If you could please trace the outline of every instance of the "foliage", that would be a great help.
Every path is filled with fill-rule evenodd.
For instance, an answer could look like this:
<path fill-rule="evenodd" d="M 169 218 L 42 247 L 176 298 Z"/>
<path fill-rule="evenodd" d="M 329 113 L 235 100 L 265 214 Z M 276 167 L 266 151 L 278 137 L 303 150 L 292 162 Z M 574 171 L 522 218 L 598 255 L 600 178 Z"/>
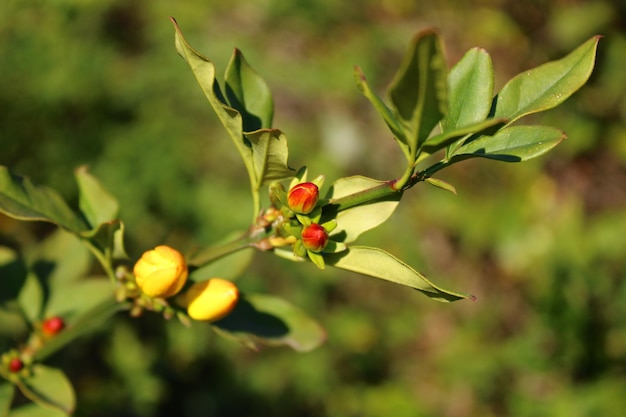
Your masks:
<path fill-rule="evenodd" d="M 432 284 L 411 268 L 385 251 L 371 247 L 353 246 L 352 242 L 363 233 L 374 228 L 384 222 L 393 227 L 392 212 L 400 209 L 397 204 L 400 199 L 408 198 L 407 190 L 423 180 L 448 190 L 456 190 L 448 181 L 429 176 L 462 160 L 478 156 L 504 160 L 522 160 L 536 156 L 549 149 L 563 138 L 562 133 L 553 129 L 537 129 L 533 126 L 507 125 L 510 120 L 498 113 L 498 99 L 492 107 L 491 96 L 489 100 L 489 112 L 478 117 L 476 124 L 453 121 L 464 120 L 460 113 L 469 106 L 456 105 L 457 115 L 443 118 L 441 134 L 427 132 L 430 119 L 455 112 L 451 104 L 445 113 L 441 108 L 437 110 L 419 103 L 434 103 L 440 108 L 438 100 L 445 96 L 435 87 L 426 91 L 427 95 L 404 101 L 400 90 L 411 83 L 403 80 L 402 71 L 425 69 L 414 58 L 407 58 L 392 83 L 391 92 L 391 106 L 376 97 L 372 89 L 362 75 L 362 71 L 357 71 L 357 81 L 360 88 L 380 112 L 395 136 L 407 163 L 406 169 L 391 188 L 388 181 L 378 181 L 362 177 L 349 177 L 341 178 L 332 184 L 320 206 L 329 205 L 322 213 L 324 221 L 335 219 L 338 225 L 331 232 L 336 243 L 348 243 L 346 251 L 340 250 L 322 254 L 322 263 L 314 256 L 310 259 L 318 266 L 338 266 L 347 265 L 346 269 L 366 273 L 381 278 L 398 282 L 399 271 L 407 271 L 406 280 L 400 278 L 400 282 L 424 289 L 427 294 L 435 294 L 440 289 Z M 125 230 L 121 222 L 111 220 L 116 218 L 117 206 L 94 178 L 83 169 L 76 172 L 79 182 L 79 215 L 75 216 L 76 211 L 70 208 L 49 189 L 39 187 L 8 172 L 5 175 L 8 192 L 11 196 L 7 211 L 16 217 L 41 220 L 51 220 L 76 234 L 101 262 L 104 272 L 111 277 L 111 272 L 117 278 L 116 270 L 107 270 L 106 264 L 111 264 L 111 259 L 118 263 L 125 258 L 125 251 L 121 241 Z M 82 327 L 79 317 L 90 308 L 103 312 L 101 317 L 107 317 L 118 308 L 132 308 L 129 304 L 116 305 L 109 300 L 97 300 L 107 292 L 102 290 L 108 287 L 110 296 L 110 283 L 101 279 L 83 281 L 79 282 L 69 279 L 64 286 L 60 283 L 54 284 L 56 280 L 64 278 L 51 279 L 41 270 L 28 264 L 34 261 L 36 266 L 42 264 L 37 259 L 50 259 L 37 254 L 29 255 L 26 262 L 21 261 L 19 252 L 8 251 L 6 258 L 10 260 L 8 267 L 11 271 L 28 271 L 34 268 L 39 275 L 32 280 L 32 272 L 24 274 L 19 272 L 18 285 L 10 290 L 19 300 L 24 309 L 29 320 L 35 323 L 45 317 L 49 316 L 48 304 L 57 297 L 61 297 L 51 305 L 62 306 L 68 304 L 68 299 L 61 294 L 78 293 L 87 295 L 85 303 L 61 312 L 74 318 L 75 322 L 70 321 L 69 329 L 73 330 Z M 243 157 L 254 198 L 253 211 L 257 222 L 256 215 L 261 207 L 268 207 L 263 203 L 265 186 L 274 179 L 282 179 L 288 169 L 286 154 L 286 136 L 281 132 L 270 130 L 245 135 L 251 145 L 247 149 L 239 145 L 236 134 L 230 134 Z M 241 303 L 241 309 L 229 318 L 238 318 L 238 324 L 217 326 L 217 330 L 222 334 L 243 338 L 246 344 L 257 346 L 258 342 L 259 328 L 249 328 L 250 321 L 246 319 L 246 309 L 277 317 L 299 317 L 300 313 L 295 314 L 292 305 L 285 310 L 281 306 L 284 301 L 273 298 L 271 302 L 260 295 L 252 295 Z M 251 111 L 246 105 L 250 101 L 242 86 L 251 79 L 246 72 L 248 67 L 240 52 L 236 51 L 231 64 L 227 65 L 227 74 L 225 78 L 226 94 L 221 97 L 238 110 L 242 117 L 242 126 L 239 138 L 244 134 L 243 126 L 272 127 L 263 123 L 256 125 L 253 117 L 258 108 L 253 106 Z M 418 36 L 406 56 L 425 56 L 432 65 L 426 68 L 427 76 L 426 80 L 437 79 L 437 61 L 446 61 L 435 57 L 442 51 L 434 32 L 426 32 L 423 39 Z M 196 265 L 204 264 L 241 247 L 234 248 L 227 243 L 205 252 L 201 252 L 190 259 L 196 259 Z M 377 202 L 375 209 L 368 210 L 368 205 L 354 200 L 351 196 L 366 191 L 371 189 L 377 190 L 370 197 L 383 198 L 384 201 Z M 306 340 L 297 335 L 293 344 L 280 338 L 275 342 L 271 341 L 275 330 L 270 326 L 267 333 L 260 332 L 262 340 L 269 344 L 287 344 L 297 349 Z M 89 262 L 84 262 L 85 257 L 81 255 L 78 264 L 69 276 L 81 277 L 90 274 Z M 58 347 L 52 341 L 38 352 L 52 352 L 79 334 L 63 333 L 66 339 L 57 339 Z M 380 254 L 384 262 L 388 262 L 392 265 L 377 273 L 374 268 L 382 264 L 376 263 L 368 266 L 362 261 L 371 259 L 372 254 Z M 508 262 L 520 258 L 511 246 L 503 245 L 500 248 L 504 260 Z M 201 280 L 215 275 L 205 270 L 215 266 L 219 260 L 193 272 L 197 279 Z M 455 375 L 453 367 L 455 361 L 441 359 L 442 369 L 441 375 Z M 454 66 L 448 82 L 449 91 L 448 95 L 450 103 L 456 103 L 454 91 L 454 70 L 462 65 Z M 245 255 L 240 261 L 232 262 L 230 256 L 225 258 L 226 265 L 235 267 L 234 263 L 242 263 L 235 268 L 241 271 L 250 258 Z M 375 412 L 376 396 L 386 391 L 382 388 L 377 395 L 373 389 L 365 398 Z M 471 242 L 472 225 L 467 225 L 469 239 L 468 243 L 479 251 L 481 247 L 480 239 L 475 237 Z M 56 271 L 52 276 L 56 276 L 58 267 L 67 263 L 61 253 L 57 253 L 52 271 Z M 401 255 L 406 256 L 405 249 L 400 249 L 397 241 L 388 246 Z M 33 206 L 17 207 L 25 200 L 18 198 L 25 196 L 34 197 L 25 199 L 34 201 Z M 44 200 L 55 201 L 50 207 L 40 207 L 41 196 L 45 196 Z M 247 247 L 254 242 L 256 248 L 268 251 L 267 247 L 258 244 L 263 240 L 245 243 Z M 38 251 L 41 255 L 46 252 L 43 247 L 55 247 L 55 243 L 46 242 Z M 507 109 L 505 113 L 510 114 L 513 119 L 523 106 L 516 109 Z M 52 238 L 57 242 L 64 242 L 63 233 L 55 233 Z M 577 89 L 576 83 L 570 84 L 564 81 L 565 91 Z M 260 119 L 266 121 L 271 120 L 273 112 L 266 111 Z M 252 88 L 262 97 L 264 89 L 258 90 L 260 83 L 254 82 Z M 337 398 L 332 404 L 344 404 L 346 408 L 350 402 L 339 400 L 340 392 Z M 439 225 L 444 230 L 453 230 L 454 223 Z M 353 316 L 347 323 L 359 323 L 359 314 Z M 279 248 L 268 248 L 272 252 L 284 254 L 290 250 L 283 251 Z M 546 103 L 539 98 L 537 108 L 544 110 Z M 504 217 L 493 226 L 493 230 L 498 230 L 497 224 L 504 225 L 506 221 Z M 473 345 L 467 341 L 454 344 L 458 346 L 470 347 Z M 313 323 L 312 332 L 304 332 L 309 335 L 318 331 L 319 325 Z M 388 392 L 392 395 L 399 395 L 396 389 L 390 386 Z M 546 136 L 541 138 L 529 133 L 529 129 Z M 291 218 L 295 225 L 307 219 Z M 470 87 L 482 93 L 480 88 L 470 82 Z M 85 314 L 96 321 L 99 314 Z M 465 56 L 460 62 L 469 61 L 475 58 Z M 514 88 L 507 85 L 501 92 L 510 91 Z M 450 208 L 450 203 L 445 203 L 439 210 Z M 85 290 L 80 292 L 76 289 L 80 285 L 85 285 Z M 251 290 L 261 288 L 259 283 L 252 285 Z M 314 341 L 305 350 L 315 347 L 318 343 Z M 244 335 L 240 330 L 232 326 L 244 326 Z M 300 326 L 288 326 L 295 328 L 306 328 L 300 320 Z M 430 219 L 433 226 L 439 224 L 436 219 Z M 240 254 L 249 253 L 249 250 L 235 253 L 238 258 Z M 454 293 L 443 291 L 445 295 L 454 297 Z M 434 197 L 432 203 L 441 202 L 440 198 Z M 379 346 L 378 352 L 385 352 L 384 346 Z M 274 236 L 270 235 L 258 235 L 264 239 Z M 328 268 L 324 271 L 315 275 L 330 273 Z M 555 98 L 555 94 L 545 94 L 546 97 Z M 371 239 L 376 237 L 369 233 L 365 237 Z M 268 99 L 261 107 L 267 109 Z M 42 395 L 38 399 L 44 402 L 46 396 Z M 468 97 L 464 94 L 456 94 L 456 97 Z M 334 204 L 333 199 L 340 199 L 339 204 Z M 262 274 L 248 270 L 247 274 Z M 568 78 L 561 73 L 559 80 Z M 253 150 L 250 157 L 246 153 L 249 149 Z M 95 199 L 103 196 L 104 200 L 99 202 Z M 259 372 L 258 379 L 262 380 L 263 373 Z M 500 230 L 507 231 L 509 227 L 500 227 Z M 510 85 L 525 83 L 512 81 Z M 435 153 L 439 150 L 443 150 L 443 155 Z M 430 161 L 434 158 L 443 158 L 438 161 Z M 71 247 L 79 248 L 81 242 Z M 35 381 L 40 371 L 32 377 Z M 85 252 L 74 249 L 76 254 Z M 389 269 L 394 271 L 393 275 L 388 274 Z M 404 396 L 400 393 L 399 404 Z M 316 213 L 309 217 L 315 220 Z M 584 70 L 581 78 L 586 79 Z M 44 358 L 47 354 L 41 354 L 40 359 Z M 478 52 L 484 59 L 484 52 Z M 305 288 L 311 284 L 302 283 Z M 505 102 L 515 102 L 516 98 Z M 480 139 L 476 133 L 484 135 Z M 461 215 L 452 219 L 462 219 Z M 362 335 L 355 340 L 363 340 Z M 349 413 L 348 409 L 344 409 L 343 413 Z M 507 242 L 505 234 L 502 241 Z M 19 287 L 23 289 L 18 296 Z M 483 108 L 486 101 L 482 98 Z M 347 262 L 351 257 L 356 260 Z M 378 215 L 372 220 L 372 214 Z M 349 256 L 341 255 L 345 251 Z M 61 388 L 65 384 L 57 383 Z M 21 189 L 16 184 L 24 185 Z M 100 302 L 104 307 L 97 307 Z M 585 50 L 584 46 L 577 51 Z M 251 386 L 255 383 L 252 377 Z M 218 106 L 226 102 L 220 101 Z M 232 167 L 238 165 L 231 162 Z M 459 230 L 465 228 L 458 225 Z M 469 259 L 472 252 L 468 251 Z M 209 97 L 214 92 L 210 90 Z M 252 279 L 246 279 L 248 284 Z M 60 407 L 70 407 L 71 404 Z M 489 218 L 486 213 L 484 218 Z M 63 403 L 68 404 L 66 399 Z M 495 143 L 495 147 L 490 146 Z"/>

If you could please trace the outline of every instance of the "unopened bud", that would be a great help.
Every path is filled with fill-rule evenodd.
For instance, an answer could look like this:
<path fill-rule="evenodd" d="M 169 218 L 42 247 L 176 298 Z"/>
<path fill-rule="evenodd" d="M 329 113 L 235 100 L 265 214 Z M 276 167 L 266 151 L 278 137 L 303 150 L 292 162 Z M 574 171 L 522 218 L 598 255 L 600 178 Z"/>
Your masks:
<path fill-rule="evenodd" d="M 178 303 L 187 308 L 188 316 L 195 320 L 208 321 L 216 321 L 221 319 L 228 315 L 235 307 L 239 298 L 239 292 L 235 284 L 230 281 L 219 278 L 211 278 L 209 280 L 193 284 L 188 290 L 177 299 Z"/>
<path fill-rule="evenodd" d="M 63 319 L 59 316 L 55 316 L 45 320 L 42 324 L 42 330 L 45 335 L 49 336 L 53 336 L 57 334 L 62 331 L 65 327 L 65 323 Z"/>
<path fill-rule="evenodd" d="M 177 294 L 184 285 L 187 279 L 188 274 L 188 270 L 186 262 L 182 254 L 169 246 L 162 245 L 144 253 L 134 266 L 133 272 L 135 276 L 137 284 L 145 294 L 151 297 L 159 297 L 166 298 Z"/>
<path fill-rule="evenodd" d="M 301 233 L 302 243 L 305 249 L 314 252 L 321 252 L 327 245 L 329 236 L 327 231 L 320 224 L 312 223 L 304 228 Z"/>
<path fill-rule="evenodd" d="M 319 188 L 314 182 L 305 182 L 297 184 L 289 190 L 288 197 L 288 207 L 298 214 L 308 214 L 314 209 L 319 199 Z"/>
<path fill-rule="evenodd" d="M 24 368 L 24 364 L 22 360 L 18 358 L 13 358 L 9 361 L 8 366 L 8 370 L 13 373 L 17 373 L 18 372 Z"/>

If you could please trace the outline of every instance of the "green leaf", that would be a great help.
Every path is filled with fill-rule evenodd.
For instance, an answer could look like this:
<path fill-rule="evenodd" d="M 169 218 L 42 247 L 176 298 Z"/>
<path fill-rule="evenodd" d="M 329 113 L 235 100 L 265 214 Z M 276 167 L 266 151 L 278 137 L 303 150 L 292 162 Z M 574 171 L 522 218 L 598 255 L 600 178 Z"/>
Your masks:
<path fill-rule="evenodd" d="M 68 324 L 71 324 L 72 318 L 80 315 L 109 299 L 113 298 L 114 289 L 111 283 L 108 279 L 99 277 L 90 277 L 90 278 L 57 286 L 51 288 L 50 298 L 47 303 L 45 309 L 45 316 L 49 317 L 57 315 L 68 319 Z"/>
<path fill-rule="evenodd" d="M 375 109 L 381 116 L 390 129 L 406 157 L 409 162 L 412 163 L 412 159 L 407 138 L 400 122 L 396 117 L 393 112 L 372 89 L 369 85 L 365 76 L 360 67 L 356 66 L 354 70 L 356 85 L 366 98 L 371 102 Z"/>
<path fill-rule="evenodd" d="M 253 153 L 254 170 L 257 190 L 262 186 L 270 182 L 283 180 L 293 177 L 295 170 L 288 167 L 288 151 L 287 140 L 285 136 L 280 130 L 274 129 L 265 129 L 245 134 L 252 145 Z"/>
<path fill-rule="evenodd" d="M 117 201 L 103 186 L 97 179 L 88 172 L 87 167 L 84 166 L 79 168 L 75 171 L 75 176 L 79 190 L 79 208 L 93 229 L 103 223 L 111 221 L 118 217 L 119 205 Z"/>
<path fill-rule="evenodd" d="M 41 315 L 45 297 L 43 287 L 38 277 L 33 273 L 28 273 L 26 279 L 18 296 L 18 302 L 23 313 L 26 319 L 31 323 L 41 319 Z"/>
<path fill-rule="evenodd" d="M 119 220 L 115 220 L 99 224 L 96 228 L 90 231 L 82 232 L 79 236 L 89 241 L 103 254 L 109 254 L 114 259 L 127 259 L 129 258 L 125 250 L 124 241 L 124 224 Z"/>
<path fill-rule="evenodd" d="M 7 416 L 14 396 L 15 388 L 13 384 L 8 382 L 4 380 L 0 380 L 0 417 L 4 417 Z"/>
<path fill-rule="evenodd" d="M 335 213 L 332 209 L 332 205 L 325 211 L 323 216 L 326 222 L 329 217 L 334 217 L 338 224 L 331 234 L 334 240 L 341 241 L 346 243 L 354 241 L 364 232 L 374 228 L 385 222 L 394 212 L 402 196 L 402 192 L 396 192 L 385 196 L 381 199 L 375 200 L 367 204 L 358 205 Z M 361 192 L 362 191 L 376 187 L 386 182 L 376 180 L 362 176 L 353 176 L 339 179 L 333 183 L 326 197 L 328 199 L 336 199 Z"/>
<path fill-rule="evenodd" d="M 271 128 L 274 108 L 272 96 L 270 91 L 265 81 L 250 67 L 240 50 L 235 49 L 232 57 L 226 69 L 225 76 L 225 86 L 226 98 L 231 106 L 239 111 L 243 119 L 243 130 L 247 132 L 255 131 L 264 128 Z"/>
<path fill-rule="evenodd" d="M 40 243 L 39 243 L 33 251 L 27 255 L 29 262 L 29 268 L 38 275 L 40 280 L 50 286 L 56 286 L 68 284 L 84 277 L 92 266 L 92 258 L 88 250 L 80 239 L 75 235 L 62 230 L 57 230 Z"/>
<path fill-rule="evenodd" d="M 510 119 L 511 123 L 520 118 L 530 114 L 547 110 L 559 105 L 586 83 L 594 67 L 596 50 L 600 37 L 596 36 L 587 41 L 562 59 L 544 64 L 535 68 L 517 75 L 505 85 L 495 98 L 495 117 L 505 117 Z"/>
<path fill-rule="evenodd" d="M 280 298 L 268 295 L 256 294 L 242 296 L 233 311 L 222 320 L 213 323 L 214 329 L 221 335 L 241 342 L 256 350 L 260 345 L 273 346 L 288 346 L 297 351 L 304 352 L 312 350 L 321 345 L 326 340 L 326 333 L 319 323 L 299 308 Z"/>
<path fill-rule="evenodd" d="M 23 380 L 18 383 L 18 387 L 27 398 L 39 405 L 43 407 L 48 407 L 70 414 L 74 411 L 75 405 L 75 395 L 73 387 L 65 375 L 61 370 L 49 367 L 39 364 L 32 365 L 32 376 Z"/>
<path fill-rule="evenodd" d="M 229 106 L 226 102 L 217 81 L 214 64 L 208 59 L 193 49 L 185 39 L 175 20 L 172 18 L 175 30 L 175 45 L 178 53 L 188 64 L 201 88 L 222 124 L 225 128 L 235 145 L 242 158 L 250 176 L 251 183 L 255 184 L 253 157 L 249 141 L 243 135 L 243 123 L 241 114 L 235 109 Z"/>
<path fill-rule="evenodd" d="M 456 189 L 455 187 L 447 182 L 440 179 L 430 177 L 423 180 L 433 186 L 434 186 L 443 190 L 448 191 L 456 195 L 457 194 Z"/>
<path fill-rule="evenodd" d="M 8 168 L 0 165 L 0 212 L 16 219 L 28 221 L 42 221 L 54 223 L 68 230 L 76 233 L 86 229 L 86 225 L 69 207 L 57 192 L 47 187 L 34 185 L 29 179 L 18 176 L 10 172 Z"/>
<path fill-rule="evenodd" d="M 44 408 L 36 404 L 30 403 L 23 406 L 18 407 L 12 410 L 8 416 L 9 417 L 65 417 L 69 416 L 69 414 L 56 409 Z"/>
<path fill-rule="evenodd" d="M 389 90 L 390 99 L 396 109 L 397 115 L 402 121 L 406 132 L 408 145 L 414 157 L 418 149 L 428 136 L 432 130 L 447 112 L 447 74 L 446 65 L 439 36 L 433 31 L 425 31 L 418 34 L 414 39 L 403 59 L 402 63 L 391 84 Z"/>
<path fill-rule="evenodd" d="M 449 103 L 447 116 L 442 122 L 442 131 L 446 132 L 470 125 L 474 125 L 485 120 L 489 113 L 491 107 L 493 96 L 494 72 L 490 55 L 482 48 L 472 48 L 464 56 L 450 71 L 448 78 Z"/>
<path fill-rule="evenodd" d="M 464 126 L 448 130 L 428 138 L 424 144 L 423 150 L 432 154 L 438 150 L 444 148 L 460 139 L 470 135 L 492 135 L 508 123 L 508 119 L 487 119 L 487 120 Z"/>
<path fill-rule="evenodd" d="M 435 286 L 422 275 L 400 260 L 388 253 L 378 248 L 358 246 L 353 246 L 342 252 L 335 254 L 325 254 L 325 260 L 327 265 L 342 269 L 385 280 L 413 288 L 438 301 L 448 302 L 468 298 L 469 296 L 448 291 Z"/>
<path fill-rule="evenodd" d="M 565 133 L 557 128 L 546 126 L 510 126 L 499 131 L 493 136 L 483 136 L 476 140 L 462 146 L 456 150 L 450 160 L 450 164 L 469 158 L 479 157 L 508 162 L 522 162 L 537 157 L 549 151 L 566 138 Z"/>

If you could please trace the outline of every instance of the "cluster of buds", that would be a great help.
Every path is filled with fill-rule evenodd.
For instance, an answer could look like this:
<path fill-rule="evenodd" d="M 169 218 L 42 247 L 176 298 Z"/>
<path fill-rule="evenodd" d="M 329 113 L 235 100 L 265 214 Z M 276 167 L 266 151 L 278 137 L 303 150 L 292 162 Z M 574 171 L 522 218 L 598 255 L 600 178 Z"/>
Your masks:
<path fill-rule="evenodd" d="M 146 308 L 157 311 L 163 311 L 166 317 L 173 314 L 174 310 L 165 299 L 176 296 L 176 304 L 186 309 L 188 317 L 195 320 L 210 321 L 216 321 L 228 315 L 234 308 L 239 298 L 238 288 L 232 282 L 218 278 L 192 284 L 185 288 L 189 274 L 185 257 L 178 251 L 168 246 L 162 245 L 145 252 L 135 264 L 133 270 L 134 282 L 140 294 L 134 294 L 135 304 L 135 309 L 140 310 Z"/>
<path fill-rule="evenodd" d="M 302 175 L 295 178 L 287 192 L 280 183 L 275 183 L 270 186 L 270 200 L 273 205 L 268 212 L 272 213 L 279 211 L 281 215 L 278 222 L 273 223 L 273 229 L 277 234 L 263 241 L 267 249 L 288 245 L 292 246 L 294 254 L 310 260 L 321 269 L 325 268 L 324 259 L 321 253 L 337 251 L 343 245 L 330 239 L 330 233 L 336 226 L 336 220 L 330 220 L 322 223 L 322 209 L 326 202 L 320 198 L 320 189 L 324 179 L 321 175 L 312 181 L 305 181 Z"/>

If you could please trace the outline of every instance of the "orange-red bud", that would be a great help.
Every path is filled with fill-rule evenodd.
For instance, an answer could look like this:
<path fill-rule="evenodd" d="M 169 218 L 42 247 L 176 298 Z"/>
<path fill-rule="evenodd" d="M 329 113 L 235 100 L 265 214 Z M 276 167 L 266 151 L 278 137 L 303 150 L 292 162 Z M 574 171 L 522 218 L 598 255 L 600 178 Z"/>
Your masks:
<path fill-rule="evenodd" d="M 45 320 L 42 324 L 42 330 L 45 335 L 49 336 L 53 336 L 57 334 L 64 329 L 65 325 L 64 321 L 60 316 L 55 316 Z"/>
<path fill-rule="evenodd" d="M 288 197 L 288 205 L 290 209 L 299 214 L 308 214 L 314 209 L 319 199 L 319 188 L 315 183 L 309 182 L 304 182 L 296 185 L 289 190 Z"/>
<path fill-rule="evenodd" d="M 22 360 L 18 358 L 13 358 L 9 361 L 8 366 L 8 370 L 13 373 L 14 373 L 18 372 L 24 368 L 24 364 Z"/>
<path fill-rule="evenodd" d="M 313 252 L 320 252 L 326 247 L 329 237 L 328 233 L 322 226 L 318 224 L 312 223 L 304 228 L 301 233 L 302 243 L 305 249 L 309 250 Z"/>

